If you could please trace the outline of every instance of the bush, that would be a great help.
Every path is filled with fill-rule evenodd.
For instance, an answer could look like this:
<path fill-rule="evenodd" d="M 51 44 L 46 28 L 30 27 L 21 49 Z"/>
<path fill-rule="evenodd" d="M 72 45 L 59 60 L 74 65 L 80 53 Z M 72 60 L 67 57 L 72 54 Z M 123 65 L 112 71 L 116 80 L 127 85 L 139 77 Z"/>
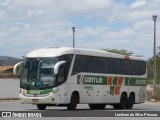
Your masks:
<path fill-rule="evenodd" d="M 156 91 L 156 95 L 154 91 L 155 90 L 147 91 L 147 100 L 150 101 L 151 99 L 155 99 L 156 101 L 160 101 L 160 87 L 158 87 Z"/>

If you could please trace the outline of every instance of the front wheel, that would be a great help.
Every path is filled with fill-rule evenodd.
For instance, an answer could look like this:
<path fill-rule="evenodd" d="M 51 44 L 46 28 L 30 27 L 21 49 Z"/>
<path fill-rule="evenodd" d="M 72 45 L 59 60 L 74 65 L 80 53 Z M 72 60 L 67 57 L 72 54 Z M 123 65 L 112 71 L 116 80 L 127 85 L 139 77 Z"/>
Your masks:
<path fill-rule="evenodd" d="M 75 93 L 74 92 L 71 96 L 70 104 L 67 105 L 67 109 L 70 110 L 75 110 L 79 101 L 79 98 L 77 94 Z"/>
<path fill-rule="evenodd" d="M 37 108 L 40 110 L 45 110 L 47 106 L 42 104 L 37 104 Z"/>

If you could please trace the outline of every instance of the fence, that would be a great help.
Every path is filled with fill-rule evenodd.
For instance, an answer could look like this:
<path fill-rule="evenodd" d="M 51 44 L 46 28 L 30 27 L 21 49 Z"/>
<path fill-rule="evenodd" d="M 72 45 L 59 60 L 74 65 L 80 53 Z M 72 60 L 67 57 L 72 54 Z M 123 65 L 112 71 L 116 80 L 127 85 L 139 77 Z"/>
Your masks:
<path fill-rule="evenodd" d="M 0 78 L 0 99 L 10 99 L 10 98 L 14 99 L 17 98 L 15 99 L 19 98 L 19 83 L 20 83 L 19 79 L 15 79 L 9 78 L 8 79 L 4 78 Z"/>

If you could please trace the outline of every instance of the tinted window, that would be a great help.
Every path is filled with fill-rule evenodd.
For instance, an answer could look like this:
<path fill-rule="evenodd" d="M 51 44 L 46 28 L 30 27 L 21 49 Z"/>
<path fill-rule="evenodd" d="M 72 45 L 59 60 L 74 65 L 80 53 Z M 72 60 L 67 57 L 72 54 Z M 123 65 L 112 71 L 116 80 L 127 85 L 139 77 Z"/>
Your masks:
<path fill-rule="evenodd" d="M 144 61 L 129 60 L 113 58 L 108 58 L 100 57 L 90 56 L 76 55 L 75 61 L 73 69 L 72 74 L 75 74 L 80 72 L 97 73 L 115 74 L 130 75 L 142 75 L 146 73 L 146 62 Z"/>
<path fill-rule="evenodd" d="M 85 56 L 80 55 L 76 55 L 76 56 L 73 68 L 72 74 L 75 74 L 81 72 L 85 72 L 86 71 L 85 68 Z"/>
<path fill-rule="evenodd" d="M 67 54 L 69 55 L 64 55 L 60 57 L 60 61 L 64 61 L 62 60 L 66 61 L 66 64 L 64 64 L 65 68 L 65 79 L 66 79 L 69 71 L 72 60 L 73 56 L 72 54 Z"/>
<path fill-rule="evenodd" d="M 139 66 L 141 66 L 140 69 L 140 74 L 145 74 L 146 72 L 146 62 L 142 61 L 139 61 Z"/>
<path fill-rule="evenodd" d="M 114 74 L 118 74 L 122 71 L 120 70 L 121 68 L 121 60 L 120 59 L 110 58 L 109 65 L 109 73 Z"/>
<path fill-rule="evenodd" d="M 86 72 L 98 73 L 96 72 L 98 72 L 97 67 L 98 69 L 97 62 L 97 57 L 90 56 L 86 56 L 86 60 L 85 58 L 86 62 Z"/>
<path fill-rule="evenodd" d="M 130 61 L 128 60 L 123 60 L 122 58 L 121 63 L 121 65 L 120 70 L 121 68 L 120 73 L 122 74 L 129 75 L 130 71 Z"/>
<path fill-rule="evenodd" d="M 141 75 L 146 73 L 146 62 L 142 61 L 140 61 L 132 60 L 131 63 L 131 65 L 130 69 L 131 67 L 130 74 L 133 75 Z"/>
<path fill-rule="evenodd" d="M 109 58 L 105 58 L 99 57 L 98 58 L 97 62 L 98 60 L 97 70 L 98 68 L 98 73 L 109 73 Z"/>

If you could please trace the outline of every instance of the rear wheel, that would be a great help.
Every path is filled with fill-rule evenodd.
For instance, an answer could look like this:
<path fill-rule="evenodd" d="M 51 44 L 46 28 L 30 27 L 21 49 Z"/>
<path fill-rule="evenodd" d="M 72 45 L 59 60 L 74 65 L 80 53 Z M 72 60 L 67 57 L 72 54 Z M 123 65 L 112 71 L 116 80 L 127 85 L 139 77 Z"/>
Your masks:
<path fill-rule="evenodd" d="M 42 104 L 37 104 L 37 108 L 40 110 L 45 110 L 47 106 Z"/>
<path fill-rule="evenodd" d="M 134 94 L 130 94 L 129 99 L 128 97 L 126 108 L 128 109 L 132 109 L 133 105 L 135 101 L 135 97 Z"/>
<path fill-rule="evenodd" d="M 70 104 L 67 105 L 67 109 L 70 110 L 75 110 L 77 106 L 77 105 L 79 102 L 79 98 L 77 94 L 75 93 L 73 93 L 71 97 Z"/>
<path fill-rule="evenodd" d="M 121 109 L 125 109 L 126 107 L 127 101 L 127 97 L 124 93 L 123 95 L 122 93 L 119 105 L 120 110 Z"/>
<path fill-rule="evenodd" d="M 124 93 L 121 95 L 120 102 L 119 104 L 114 104 L 113 107 L 115 109 L 126 109 L 127 99 L 126 93 L 125 95 Z"/>
<path fill-rule="evenodd" d="M 104 109 L 106 106 L 106 104 L 89 104 L 89 108 L 93 110 L 96 109 Z"/>

